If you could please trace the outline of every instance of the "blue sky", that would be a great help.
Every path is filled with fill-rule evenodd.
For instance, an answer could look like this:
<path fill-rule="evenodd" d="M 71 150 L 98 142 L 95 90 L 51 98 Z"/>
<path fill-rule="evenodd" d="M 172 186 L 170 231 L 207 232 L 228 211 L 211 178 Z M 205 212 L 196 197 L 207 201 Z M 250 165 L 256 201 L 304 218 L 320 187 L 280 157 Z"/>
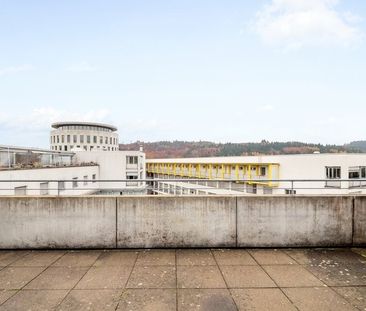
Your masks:
<path fill-rule="evenodd" d="M 236 142 L 259 141 L 263 139 L 280 141 L 295 140 L 308 142 L 337 143 L 366 139 L 366 52 L 365 37 L 366 0 L 305 0 L 149 1 L 94 1 L 90 0 L 36 1 L 0 0 L 0 144 L 48 147 L 49 123 L 65 120 L 77 120 L 107 122 L 119 126 L 120 142 L 168 140 L 210 140 L 220 142 Z"/>

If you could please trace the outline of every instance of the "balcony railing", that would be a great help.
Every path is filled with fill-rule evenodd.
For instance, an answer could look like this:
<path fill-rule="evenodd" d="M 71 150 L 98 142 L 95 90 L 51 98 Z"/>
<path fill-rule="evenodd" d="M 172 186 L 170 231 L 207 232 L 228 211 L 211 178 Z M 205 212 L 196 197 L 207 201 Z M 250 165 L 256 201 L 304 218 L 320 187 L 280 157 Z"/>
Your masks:
<path fill-rule="evenodd" d="M 278 195 L 284 194 L 291 195 L 303 195 L 310 194 L 325 195 L 329 194 L 333 195 L 340 194 L 366 194 L 366 179 L 339 179 L 332 181 L 325 179 L 252 179 L 231 180 L 227 179 L 178 178 L 149 178 L 145 179 L 120 179 L 116 180 L 86 179 L 57 180 L 53 179 L 44 180 L 42 179 L 0 180 L 0 195 L 65 195 L 110 194 L 134 194 L 195 195 Z"/>

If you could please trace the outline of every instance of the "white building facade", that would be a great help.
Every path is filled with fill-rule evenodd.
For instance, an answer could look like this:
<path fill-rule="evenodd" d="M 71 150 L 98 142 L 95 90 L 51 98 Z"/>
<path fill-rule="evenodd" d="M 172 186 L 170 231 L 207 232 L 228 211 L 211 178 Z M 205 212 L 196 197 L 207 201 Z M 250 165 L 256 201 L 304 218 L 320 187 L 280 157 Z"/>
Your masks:
<path fill-rule="evenodd" d="M 89 152 L 85 151 L 83 152 L 76 152 L 75 159 L 78 163 L 98 163 L 100 180 L 99 185 L 99 192 L 103 194 L 125 195 L 134 194 L 146 194 L 146 183 L 140 180 L 146 179 L 145 160 L 145 154 L 141 151 L 129 151 L 107 152 L 99 151 Z"/>
<path fill-rule="evenodd" d="M 52 124 L 52 128 L 50 136 L 50 148 L 54 151 L 62 151 L 66 152 L 71 151 L 81 151 L 79 150 L 88 151 L 119 151 L 119 142 L 117 128 L 112 125 L 88 122 L 58 122 Z"/>
<path fill-rule="evenodd" d="M 146 183 L 139 180 L 146 178 L 145 171 L 145 154 L 141 151 L 81 151 L 75 153 L 5 146 L 0 146 L 0 195 L 91 195 L 108 194 L 119 195 L 146 194 Z"/>
<path fill-rule="evenodd" d="M 153 193 L 158 194 L 325 194 L 366 194 L 366 154 L 301 154 L 297 155 L 281 155 L 199 158 L 167 159 L 156 159 L 147 161 L 147 175 L 154 179 L 167 179 L 152 184 L 153 188 Z M 175 182 L 168 179 L 190 179 L 198 179 L 193 182 L 187 181 Z"/>

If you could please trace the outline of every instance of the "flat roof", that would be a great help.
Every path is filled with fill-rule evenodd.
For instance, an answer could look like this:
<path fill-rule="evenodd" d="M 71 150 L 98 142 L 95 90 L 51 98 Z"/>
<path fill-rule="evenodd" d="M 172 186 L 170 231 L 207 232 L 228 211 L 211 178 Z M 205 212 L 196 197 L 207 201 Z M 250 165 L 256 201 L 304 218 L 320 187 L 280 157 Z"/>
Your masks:
<path fill-rule="evenodd" d="M 146 163 L 179 163 L 183 164 L 188 163 L 192 163 L 215 164 L 213 163 L 222 164 L 238 163 L 242 164 L 244 163 L 249 164 L 253 163 L 254 164 L 277 164 L 280 159 L 287 158 L 299 158 L 303 157 L 310 158 L 338 157 L 361 157 L 366 158 L 366 153 L 313 153 L 311 154 L 298 154 L 266 155 L 244 156 L 234 156 L 212 157 L 183 158 L 170 158 L 150 159 L 146 159 Z"/>
<path fill-rule="evenodd" d="M 75 125 L 88 126 L 92 126 L 105 128 L 109 129 L 113 131 L 117 131 L 117 127 L 114 126 L 109 124 L 99 123 L 93 122 L 75 121 L 64 121 L 62 122 L 56 122 L 51 125 L 53 129 L 54 128 L 57 129 L 62 126 L 71 126 Z"/>
<path fill-rule="evenodd" d="M 6 145 L 0 145 L 0 151 L 11 152 L 28 152 L 28 151 L 36 153 L 56 154 L 59 155 L 71 156 L 75 154 L 74 152 L 59 151 L 41 148 L 29 147 L 16 146 Z"/>

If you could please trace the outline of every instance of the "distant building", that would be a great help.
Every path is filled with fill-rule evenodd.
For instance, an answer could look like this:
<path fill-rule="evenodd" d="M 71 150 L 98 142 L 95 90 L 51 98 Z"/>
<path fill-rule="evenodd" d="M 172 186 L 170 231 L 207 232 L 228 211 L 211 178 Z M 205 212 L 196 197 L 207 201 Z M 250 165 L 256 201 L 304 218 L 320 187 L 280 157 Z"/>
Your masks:
<path fill-rule="evenodd" d="M 0 145 L 0 195 L 67 195 L 106 194 L 122 195 L 129 194 L 146 194 L 146 183 L 137 179 L 145 179 L 145 154 L 141 151 L 99 151 L 92 152 L 88 151 L 72 152 L 57 151 L 35 148 L 29 148 Z"/>
<path fill-rule="evenodd" d="M 147 160 L 147 176 L 156 179 L 167 179 L 162 181 L 156 181 L 152 183 L 153 188 L 152 193 L 161 194 L 268 194 L 366 194 L 366 154 L 318 154 L 278 155 L 224 157 L 196 158 L 158 159 Z M 176 178 L 185 179 L 199 179 L 193 182 L 189 180 L 178 182 L 168 180 Z"/>
<path fill-rule="evenodd" d="M 117 131 L 117 128 L 111 125 L 98 123 L 82 122 L 58 122 L 52 124 L 52 128 L 50 138 L 50 146 L 52 151 L 91 151 L 95 150 L 100 151 L 119 151 L 119 143 Z"/>

